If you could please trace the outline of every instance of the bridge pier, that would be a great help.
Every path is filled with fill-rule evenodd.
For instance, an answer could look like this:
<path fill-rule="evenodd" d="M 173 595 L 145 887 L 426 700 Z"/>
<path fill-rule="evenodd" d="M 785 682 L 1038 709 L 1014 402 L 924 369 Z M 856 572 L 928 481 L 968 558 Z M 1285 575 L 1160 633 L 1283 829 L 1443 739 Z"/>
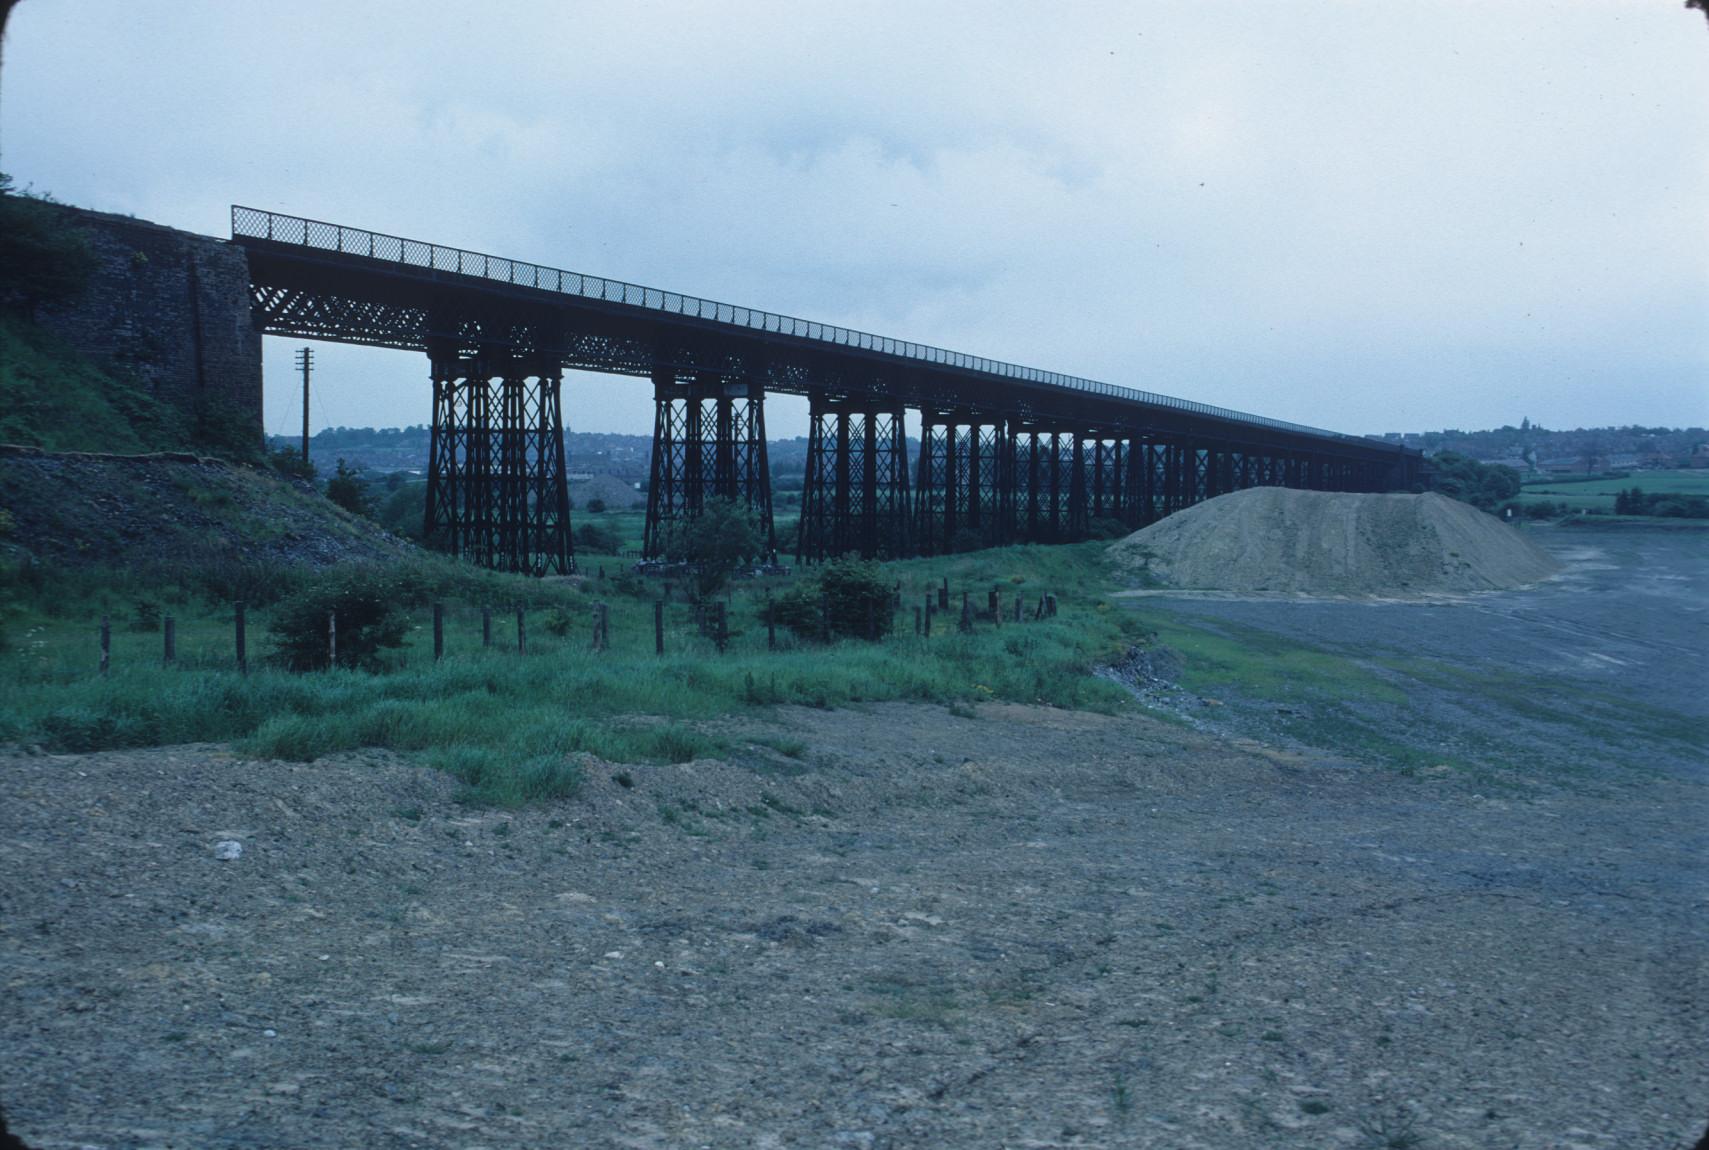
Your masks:
<path fill-rule="evenodd" d="M 429 538 L 442 538 L 450 551 L 490 568 L 534 574 L 566 574 L 574 572 L 561 416 L 560 369 L 482 348 L 471 354 L 440 344 L 430 348 L 433 402 L 424 529 Z"/>
<path fill-rule="evenodd" d="M 759 524 L 763 550 L 769 554 L 775 546 L 770 482 L 765 439 L 763 389 L 752 381 L 699 373 L 681 381 L 672 367 L 656 367 L 652 372 L 655 394 L 655 424 L 642 555 L 649 559 L 662 558 L 668 550 L 669 534 L 676 525 L 699 514 L 707 498 L 727 498 L 745 507 Z"/>
<path fill-rule="evenodd" d="M 867 558 L 897 558 L 910 554 L 910 496 L 903 406 L 867 399 L 832 398 L 817 390 L 810 395 L 810 430 L 796 552 L 799 562 L 817 562 L 851 553 Z"/>
<path fill-rule="evenodd" d="M 914 537 L 919 554 L 945 554 L 970 544 L 976 538 L 979 546 L 991 546 L 1009 540 L 1014 506 L 1014 464 L 1008 459 L 1010 424 L 1003 417 L 961 409 L 922 409 L 922 432 L 914 505 Z"/>

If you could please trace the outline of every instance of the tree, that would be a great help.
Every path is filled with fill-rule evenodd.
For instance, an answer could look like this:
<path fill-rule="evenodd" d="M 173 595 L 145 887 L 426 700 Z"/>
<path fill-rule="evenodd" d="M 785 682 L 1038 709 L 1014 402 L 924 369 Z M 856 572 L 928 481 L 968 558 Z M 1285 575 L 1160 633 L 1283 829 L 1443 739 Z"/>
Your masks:
<path fill-rule="evenodd" d="M 327 482 L 326 495 L 329 500 L 353 514 L 366 515 L 368 510 L 365 490 L 356 470 L 347 466 L 344 458 L 339 458 L 336 467 L 336 474 Z"/>
<path fill-rule="evenodd" d="M 731 499 L 720 497 L 707 500 L 698 513 L 674 522 L 666 541 L 666 559 L 689 564 L 694 568 L 696 591 L 703 597 L 716 594 L 740 566 L 761 556 L 765 543 L 762 531 L 753 515 L 743 504 Z"/>
<path fill-rule="evenodd" d="M 1500 504 L 1517 496 L 1521 487 L 1521 477 L 1517 471 L 1504 465 L 1489 465 L 1453 452 L 1441 452 L 1431 458 L 1428 489 L 1475 506 L 1492 514 Z"/>

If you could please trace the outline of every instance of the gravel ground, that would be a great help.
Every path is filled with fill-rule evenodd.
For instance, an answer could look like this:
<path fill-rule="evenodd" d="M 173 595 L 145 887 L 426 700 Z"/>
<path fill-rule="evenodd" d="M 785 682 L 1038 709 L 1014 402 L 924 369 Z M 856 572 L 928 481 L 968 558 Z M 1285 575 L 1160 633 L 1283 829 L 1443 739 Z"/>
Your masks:
<path fill-rule="evenodd" d="M 0 1095 L 15 1130 L 37 1147 L 1050 1147 L 1689 1148 L 1709 1118 L 1709 917 L 1705 917 L 1703 772 L 1612 769 L 1596 778 L 1517 768 L 1498 788 L 1454 770 L 1398 773 L 1271 740 L 1194 731 L 1176 722 L 987 703 L 970 718 L 925 705 L 834 711 L 784 710 L 724 723 L 733 761 L 636 768 L 589 762 L 580 797 L 516 814 L 460 807 L 450 780 L 382 753 L 295 764 L 243 760 L 216 746 L 86 756 L 0 756 Z"/>

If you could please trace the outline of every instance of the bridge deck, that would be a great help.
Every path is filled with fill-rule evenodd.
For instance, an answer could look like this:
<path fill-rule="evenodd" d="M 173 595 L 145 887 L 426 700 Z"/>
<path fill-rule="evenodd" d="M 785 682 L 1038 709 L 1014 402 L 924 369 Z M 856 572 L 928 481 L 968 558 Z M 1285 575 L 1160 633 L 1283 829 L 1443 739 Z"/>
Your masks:
<path fill-rule="evenodd" d="M 1289 445 L 1369 460 L 1395 461 L 1407 452 L 1394 445 L 1161 394 L 676 292 L 279 213 L 233 206 L 232 238 L 250 252 L 259 314 L 268 333 L 422 349 L 433 332 L 435 311 L 456 313 L 488 295 L 562 315 L 565 320 L 560 359 L 567 366 L 644 376 L 661 360 L 688 370 L 707 369 L 695 356 L 720 359 L 758 377 L 768 390 L 804 394 L 828 388 L 884 392 L 912 405 L 1006 408 L 1050 419 L 1118 429 L 1137 424 L 1164 430 Z"/>

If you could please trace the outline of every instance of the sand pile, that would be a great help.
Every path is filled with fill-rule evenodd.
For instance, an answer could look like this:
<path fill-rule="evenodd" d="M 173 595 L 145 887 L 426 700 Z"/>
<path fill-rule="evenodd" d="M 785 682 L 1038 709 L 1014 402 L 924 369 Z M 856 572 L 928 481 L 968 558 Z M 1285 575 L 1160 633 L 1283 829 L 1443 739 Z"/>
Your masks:
<path fill-rule="evenodd" d="M 1166 585 L 1186 589 L 1384 596 L 1466 592 L 1510 588 L 1538 581 L 1558 570 L 1557 562 L 1514 528 L 1466 504 L 1436 494 L 1410 495 L 1331 493 L 1262 486 L 1208 500 L 1151 525 L 1112 545 L 1109 551 L 1123 569 L 1146 571 Z"/>

